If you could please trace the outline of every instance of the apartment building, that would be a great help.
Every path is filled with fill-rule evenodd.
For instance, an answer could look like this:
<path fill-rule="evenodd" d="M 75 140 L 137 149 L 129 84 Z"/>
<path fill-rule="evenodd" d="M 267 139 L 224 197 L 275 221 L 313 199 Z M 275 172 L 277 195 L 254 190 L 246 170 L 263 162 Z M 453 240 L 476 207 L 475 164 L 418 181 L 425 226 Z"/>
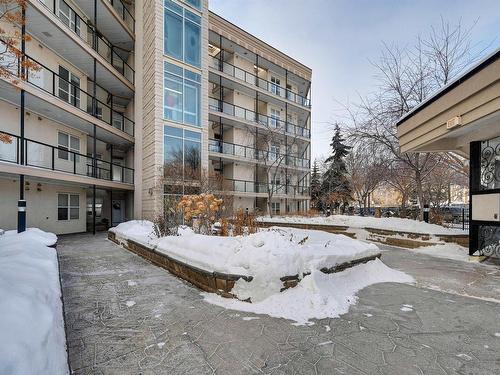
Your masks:
<path fill-rule="evenodd" d="M 38 227 L 58 234 L 102 230 L 132 218 L 150 218 L 162 210 L 164 197 L 195 193 L 208 189 L 231 197 L 234 208 L 282 213 L 309 209 L 310 127 L 310 69 L 209 11 L 207 0 L 145 0 L 133 2 L 116 0 L 28 0 L 25 13 L 26 23 L 24 33 L 31 38 L 21 45 L 22 58 L 32 62 L 37 68 L 26 71 L 14 55 L 7 61 L 13 77 L 0 77 L 0 132 L 9 137 L 9 141 L 0 143 L 0 229 L 14 229 L 17 225 L 18 203 L 26 201 L 27 227 Z"/>

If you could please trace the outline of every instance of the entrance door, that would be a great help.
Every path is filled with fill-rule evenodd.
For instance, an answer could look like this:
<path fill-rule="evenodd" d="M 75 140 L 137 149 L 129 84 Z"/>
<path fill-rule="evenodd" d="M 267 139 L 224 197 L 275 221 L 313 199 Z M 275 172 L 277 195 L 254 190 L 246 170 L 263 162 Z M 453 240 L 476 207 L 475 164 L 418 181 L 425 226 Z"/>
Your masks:
<path fill-rule="evenodd" d="M 125 218 L 125 201 L 123 200 L 113 200 L 112 203 L 112 217 L 113 219 L 112 226 L 115 226 L 123 222 Z"/>

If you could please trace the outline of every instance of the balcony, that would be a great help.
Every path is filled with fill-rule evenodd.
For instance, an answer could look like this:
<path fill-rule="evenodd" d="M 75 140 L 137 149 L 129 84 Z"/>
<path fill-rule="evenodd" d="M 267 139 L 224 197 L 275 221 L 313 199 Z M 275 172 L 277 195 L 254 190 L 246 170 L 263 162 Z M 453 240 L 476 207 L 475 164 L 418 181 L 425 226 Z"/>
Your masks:
<path fill-rule="evenodd" d="M 229 63 L 220 60 L 215 57 L 210 57 L 210 66 L 217 70 L 246 83 L 262 89 L 283 99 L 285 99 L 303 107 L 309 108 L 311 107 L 311 103 L 310 99 L 304 97 L 294 92 L 272 82 L 266 80 L 244 70 Z"/>
<path fill-rule="evenodd" d="M 116 12 L 130 29 L 133 32 L 135 32 L 135 19 L 131 11 L 122 1 L 123 0 L 105 0 L 109 3 L 110 3 Z"/>
<path fill-rule="evenodd" d="M 97 30 L 90 21 L 86 21 L 63 0 L 42 2 L 38 0 L 30 0 L 26 13 L 26 32 L 40 41 L 40 45 L 45 46 L 76 67 L 87 76 L 94 79 L 94 57 L 97 62 L 95 73 L 101 86 L 115 95 L 126 98 L 132 98 L 134 93 L 134 86 L 135 74 L 134 70 L 127 61 L 134 46 L 133 40 L 126 41 L 122 38 L 112 38 L 98 25 Z M 30 49 L 36 43 L 28 43 L 26 52 L 34 57 Z M 120 34 L 125 34 L 122 29 Z"/>
<path fill-rule="evenodd" d="M 306 128 L 284 121 L 280 119 L 257 113 L 248 109 L 210 97 L 209 100 L 209 110 L 222 113 L 266 127 L 268 129 L 285 133 L 291 136 L 297 136 L 305 138 L 310 138 L 310 130 Z"/>
<path fill-rule="evenodd" d="M 74 82 L 69 81 L 34 59 L 25 54 L 26 59 L 31 61 L 37 66 L 38 70 L 34 71 L 28 71 L 26 74 L 26 81 L 32 85 L 57 98 L 79 110 L 91 115 L 96 118 L 115 128 L 134 137 L 134 122 L 123 114 L 117 111 L 111 106 L 103 102 L 97 98 L 83 90 Z M 19 60 L 17 62 L 17 70 L 14 74 L 20 77 Z M 113 96 L 108 93 L 106 94 L 112 104 L 113 102 Z M 96 105 L 96 112 L 93 111 L 93 105 Z"/>
<path fill-rule="evenodd" d="M 248 159 L 252 161 L 261 161 L 270 165 L 297 167 L 310 169 L 310 160 L 293 156 L 289 156 L 265 150 L 259 150 L 259 149 L 247 146 L 230 143 L 214 139 L 209 139 L 209 152 L 233 156 L 235 157 Z"/>
<path fill-rule="evenodd" d="M 294 186 L 282 184 L 275 184 L 251 181 L 231 179 L 224 179 L 222 182 L 221 190 L 237 193 L 243 193 L 268 195 L 268 188 L 273 192 L 273 195 L 283 195 L 288 197 L 293 196 L 309 196 L 309 188 L 301 186 Z"/>
<path fill-rule="evenodd" d="M 127 184 L 134 184 L 134 170 L 130 168 L 114 163 L 98 159 L 94 160 L 92 157 L 72 151 L 62 147 L 53 146 L 33 140 L 24 138 L 24 160 L 26 166 L 61 172 L 103 180 Z M 16 164 L 20 164 L 21 147 L 21 138 L 13 134 L 0 131 L 0 134 L 8 134 L 11 138 L 11 143 L 0 143 L 0 161 L 12 163 Z"/>
<path fill-rule="evenodd" d="M 80 17 L 70 5 L 63 0 L 59 0 L 58 5 L 54 4 L 51 8 L 42 3 L 47 9 L 55 14 L 69 30 L 75 34 L 91 48 L 94 50 L 117 70 L 122 75 L 130 82 L 134 85 L 134 79 L 135 73 L 133 68 L 126 62 L 125 57 L 126 54 L 122 53 L 124 57 L 117 53 L 120 49 L 116 47 L 108 41 L 90 24 Z"/>

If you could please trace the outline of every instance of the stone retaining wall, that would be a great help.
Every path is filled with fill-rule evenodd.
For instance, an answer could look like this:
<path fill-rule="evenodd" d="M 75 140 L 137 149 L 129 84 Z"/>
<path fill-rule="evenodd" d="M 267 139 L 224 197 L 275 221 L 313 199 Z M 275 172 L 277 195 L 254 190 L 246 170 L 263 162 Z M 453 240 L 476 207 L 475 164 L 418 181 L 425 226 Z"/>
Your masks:
<path fill-rule="evenodd" d="M 209 292 L 216 293 L 224 297 L 231 298 L 235 297 L 231 292 L 236 281 L 242 278 L 247 281 L 251 281 L 253 277 L 238 275 L 225 274 L 203 270 L 174 259 L 165 254 L 159 252 L 152 248 L 147 247 L 132 240 L 120 241 L 116 239 L 115 233 L 108 231 L 108 239 L 122 246 L 126 249 L 167 270 L 171 273 L 189 282 L 204 291 Z"/>
<path fill-rule="evenodd" d="M 284 227 L 290 227 L 302 229 L 319 230 L 335 234 L 343 234 L 353 238 L 357 238 L 355 231 L 361 229 L 367 232 L 367 240 L 384 244 L 406 248 L 415 248 L 436 245 L 442 242 L 455 243 L 468 248 L 469 240 L 469 236 L 464 234 L 450 235 L 435 235 L 402 231 L 393 231 L 385 229 L 369 228 L 352 228 L 345 226 L 301 223 L 265 222 L 257 222 L 260 227 L 268 228 L 273 226 Z"/>
<path fill-rule="evenodd" d="M 189 282 L 204 291 L 215 293 L 227 298 L 237 298 L 231 292 L 236 280 L 243 279 L 250 282 L 253 278 L 252 276 L 237 275 L 206 271 L 172 258 L 163 253 L 132 240 L 117 240 L 114 232 L 108 231 L 108 239 L 128 250 L 138 255 L 154 264 L 167 270 L 171 273 Z M 381 254 L 379 254 L 342 263 L 329 268 L 323 268 L 320 272 L 327 273 L 331 273 L 340 272 L 356 265 L 380 258 Z M 280 278 L 283 284 L 281 291 L 297 286 L 300 281 L 299 275 L 285 276 Z M 306 272 L 302 277 L 308 274 Z"/>

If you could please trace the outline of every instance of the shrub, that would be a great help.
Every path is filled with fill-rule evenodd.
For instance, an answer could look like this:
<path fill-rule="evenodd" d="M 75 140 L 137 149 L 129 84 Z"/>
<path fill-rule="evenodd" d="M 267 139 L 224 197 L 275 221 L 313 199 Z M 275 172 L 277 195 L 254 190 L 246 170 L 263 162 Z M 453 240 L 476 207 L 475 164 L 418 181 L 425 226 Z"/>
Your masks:
<path fill-rule="evenodd" d="M 152 221 L 153 223 L 153 234 L 158 238 L 169 236 L 174 236 L 178 235 L 178 228 L 182 221 L 181 213 L 178 208 L 178 199 L 174 196 L 164 196 L 163 201 L 163 211 L 155 216 Z"/>
<path fill-rule="evenodd" d="M 237 236 L 238 235 L 245 235 L 252 234 L 257 232 L 257 223 L 255 214 L 246 212 L 242 209 L 239 209 L 234 216 L 233 231 L 233 235 Z"/>
<path fill-rule="evenodd" d="M 223 206 L 223 200 L 217 198 L 212 194 L 202 194 L 198 195 L 191 195 L 183 196 L 177 206 L 184 214 L 185 221 L 193 221 L 193 230 L 197 233 L 209 235 L 212 234 L 212 227 L 218 217 Z"/>

